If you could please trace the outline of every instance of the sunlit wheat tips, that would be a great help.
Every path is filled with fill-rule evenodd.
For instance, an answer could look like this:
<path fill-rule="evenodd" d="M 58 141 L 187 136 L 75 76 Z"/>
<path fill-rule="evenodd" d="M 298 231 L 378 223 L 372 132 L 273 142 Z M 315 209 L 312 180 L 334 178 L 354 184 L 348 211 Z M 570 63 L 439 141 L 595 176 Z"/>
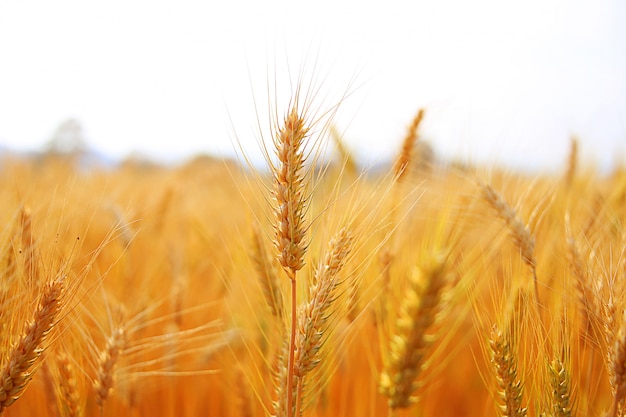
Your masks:
<path fill-rule="evenodd" d="M 393 172 L 397 182 L 401 182 L 406 175 L 411 162 L 414 158 L 414 149 L 418 137 L 417 132 L 424 115 L 424 109 L 420 109 L 408 129 L 408 131 L 403 141 L 402 148 L 394 164 Z"/>

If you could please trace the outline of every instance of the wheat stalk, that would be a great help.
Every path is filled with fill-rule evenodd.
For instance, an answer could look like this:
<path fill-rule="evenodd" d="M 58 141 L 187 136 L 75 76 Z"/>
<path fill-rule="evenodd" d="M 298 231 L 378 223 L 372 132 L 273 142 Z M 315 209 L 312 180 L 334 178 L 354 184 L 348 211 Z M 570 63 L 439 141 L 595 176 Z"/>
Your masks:
<path fill-rule="evenodd" d="M 27 323 L 21 337 L 9 350 L 8 358 L 4 361 L 0 370 L 0 415 L 22 395 L 32 377 L 34 370 L 34 365 L 44 349 L 46 337 L 53 327 L 58 314 L 61 308 L 64 288 L 64 277 L 60 276 L 50 281 L 44 286 L 38 306 L 31 321 Z"/>

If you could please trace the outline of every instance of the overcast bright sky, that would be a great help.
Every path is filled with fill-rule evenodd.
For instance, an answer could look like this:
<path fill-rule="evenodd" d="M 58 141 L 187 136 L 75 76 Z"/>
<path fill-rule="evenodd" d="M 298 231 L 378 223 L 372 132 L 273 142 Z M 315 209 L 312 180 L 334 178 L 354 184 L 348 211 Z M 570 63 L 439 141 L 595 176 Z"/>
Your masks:
<path fill-rule="evenodd" d="M 362 164 L 370 164 L 396 154 L 406 128 L 419 107 L 427 108 L 421 136 L 441 154 L 480 161 L 498 160 L 513 165 L 560 169 L 564 163 L 572 133 L 581 137 L 581 155 L 605 165 L 626 161 L 626 1 L 533 0 L 509 2 L 500 0 L 388 1 L 120 1 L 95 2 L 82 0 L 28 1 L 0 1 L 0 144 L 14 149 L 37 149 L 48 140 L 60 122 L 73 117 L 82 123 L 89 145 L 110 156 L 121 157 L 135 151 L 156 158 L 173 160 L 204 152 L 233 155 L 233 129 L 250 154 L 257 152 L 253 95 L 262 103 L 267 102 L 267 83 L 278 73 L 279 92 L 288 92 L 287 66 L 296 72 L 304 60 L 319 63 L 314 75 L 324 78 L 326 105 L 340 98 L 352 80 L 355 92 L 340 107 L 336 123 Z"/>

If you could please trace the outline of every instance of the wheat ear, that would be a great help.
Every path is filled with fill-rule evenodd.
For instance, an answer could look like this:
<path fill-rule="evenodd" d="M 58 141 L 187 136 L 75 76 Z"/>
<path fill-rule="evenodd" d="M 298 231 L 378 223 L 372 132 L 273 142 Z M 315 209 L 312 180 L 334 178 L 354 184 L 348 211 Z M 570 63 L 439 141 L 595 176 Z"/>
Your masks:
<path fill-rule="evenodd" d="M 420 109 L 409 127 L 407 134 L 404 138 L 401 151 L 394 164 L 393 172 L 397 182 L 401 182 L 406 175 L 409 166 L 412 160 L 415 146 L 418 136 L 417 131 L 424 115 L 424 110 Z"/>
<path fill-rule="evenodd" d="M 298 115 L 297 110 L 294 106 L 285 120 L 283 129 L 278 132 L 275 142 L 277 154 L 280 164 L 274 171 L 274 196 L 276 200 L 276 244 L 278 251 L 278 259 L 283 268 L 288 272 L 290 279 L 294 280 L 296 271 L 300 270 L 304 265 L 304 257 L 306 250 L 305 233 L 307 228 L 305 224 L 306 198 L 304 187 L 304 166 L 305 158 L 303 146 L 308 131 L 305 127 L 305 120 Z"/>
<path fill-rule="evenodd" d="M 81 415 L 80 398 L 76 376 L 76 372 L 72 363 L 66 354 L 62 353 L 57 356 L 56 360 L 60 377 L 59 380 L 59 384 L 61 407 L 64 411 L 62 415 L 70 417 L 77 417 Z"/>
<path fill-rule="evenodd" d="M 4 413 L 5 409 L 16 401 L 26 388 L 34 372 L 34 364 L 41 354 L 45 347 L 45 340 L 47 335 L 55 325 L 56 318 L 61 308 L 64 285 L 64 277 L 57 277 L 45 285 L 37 308 L 31 321 L 26 325 L 21 337 L 10 349 L 8 357 L 0 370 L 0 415 Z"/>
<path fill-rule="evenodd" d="M 499 405 L 500 415 L 504 417 L 518 417 L 525 416 L 527 412 L 526 408 L 522 407 L 523 393 L 523 383 L 518 379 L 517 368 L 514 351 L 511 341 L 511 336 L 509 332 L 504 333 L 494 324 L 490 337 L 489 344 L 491 351 L 491 361 L 495 370 L 498 389 L 497 393 L 501 402 Z"/>
<path fill-rule="evenodd" d="M 96 402 L 102 411 L 104 403 L 113 387 L 114 381 L 114 372 L 117 361 L 124 348 L 126 341 L 125 330 L 118 326 L 108 338 L 106 344 L 105 348 L 100 354 L 98 365 L 97 376 L 93 384 L 96 395 Z"/>
<path fill-rule="evenodd" d="M 626 396 L 626 309 L 624 311 L 621 322 L 611 350 L 609 353 L 611 384 L 613 390 L 614 398 L 611 414 L 613 417 L 618 416 L 619 406 L 623 401 Z"/>
<path fill-rule="evenodd" d="M 571 417 L 572 413 L 571 394 L 571 377 L 563 362 L 559 357 L 555 357 L 549 364 L 548 368 L 549 376 L 552 392 L 551 398 L 552 406 L 551 415 L 555 417 Z"/>
<path fill-rule="evenodd" d="M 600 331 L 603 327 L 600 308 L 597 296 L 591 285 L 589 276 L 576 241 L 572 236 L 567 239 L 568 256 L 569 264 L 575 279 L 575 289 L 577 290 L 580 309 L 583 315 L 585 321 L 583 330 L 587 336 L 593 336 L 593 340 L 600 345 L 603 340 L 600 335 Z"/>
<path fill-rule="evenodd" d="M 274 185 L 274 195 L 276 202 L 275 214 L 276 218 L 275 228 L 276 232 L 275 236 L 279 262 L 289 276 L 291 285 L 291 326 L 287 375 L 287 389 L 291 390 L 293 386 L 293 373 L 297 313 L 297 297 L 296 272 L 304 266 L 304 258 L 307 247 L 305 239 L 305 234 L 308 227 L 305 223 L 305 217 L 307 205 L 307 197 L 305 193 L 305 180 L 304 165 L 305 159 L 304 142 L 307 137 L 308 130 L 305 126 L 305 119 L 298 114 L 297 107 L 293 106 L 285 119 L 283 127 L 278 131 L 274 138 L 274 143 L 279 162 L 278 167 L 273 167 Z M 287 417 L 293 417 L 293 396 L 291 392 L 287 395 Z"/>
<path fill-rule="evenodd" d="M 522 259 L 531 269 L 533 277 L 535 296 L 538 303 L 539 298 L 536 268 L 537 263 L 534 254 L 535 240 L 529 229 L 517 215 L 514 209 L 488 184 L 480 184 L 484 198 L 495 211 L 500 218 L 504 220 L 510 231 L 514 241 L 520 252 Z"/>
<path fill-rule="evenodd" d="M 347 229 L 343 227 L 329 243 L 329 249 L 325 256 L 324 261 L 320 263 L 315 273 L 314 284 L 310 290 L 309 302 L 301 306 L 298 317 L 298 326 L 294 364 L 294 374 L 297 378 L 296 390 L 297 394 L 297 403 L 295 414 L 299 415 L 301 408 L 302 393 L 305 376 L 316 367 L 320 360 L 320 350 L 322 346 L 324 337 L 328 332 L 328 320 L 331 306 L 336 299 L 336 289 L 340 281 L 338 277 L 352 248 L 353 234 Z"/>
<path fill-rule="evenodd" d="M 32 228 L 33 218 L 31 209 L 28 207 L 23 207 L 20 213 L 22 253 L 24 256 L 24 268 L 28 278 L 33 282 L 37 284 L 34 280 L 41 276 L 37 269 L 36 254 L 36 243 L 33 234 Z"/>
<path fill-rule="evenodd" d="M 380 376 L 379 388 L 381 393 L 388 397 L 389 408 L 393 410 L 408 407 L 416 401 L 412 396 L 414 392 L 418 387 L 417 378 L 424 369 L 426 355 L 434 337 L 429 332 L 441 307 L 441 301 L 443 290 L 447 284 L 446 259 L 445 255 L 440 254 L 433 257 L 412 275 L 410 285 L 403 299 L 395 325 L 396 334 L 391 335 L 389 346 L 390 358 Z"/>

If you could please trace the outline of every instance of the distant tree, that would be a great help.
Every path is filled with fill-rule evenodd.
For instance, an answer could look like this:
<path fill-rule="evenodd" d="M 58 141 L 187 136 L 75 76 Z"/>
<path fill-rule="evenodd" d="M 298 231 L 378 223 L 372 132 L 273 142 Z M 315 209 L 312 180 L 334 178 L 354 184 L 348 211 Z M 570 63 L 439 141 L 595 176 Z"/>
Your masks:
<path fill-rule="evenodd" d="M 87 150 L 87 144 L 82 126 L 79 121 L 73 118 L 70 118 L 61 123 L 54 132 L 44 148 L 45 154 L 69 155 L 79 155 L 83 153 Z"/>

